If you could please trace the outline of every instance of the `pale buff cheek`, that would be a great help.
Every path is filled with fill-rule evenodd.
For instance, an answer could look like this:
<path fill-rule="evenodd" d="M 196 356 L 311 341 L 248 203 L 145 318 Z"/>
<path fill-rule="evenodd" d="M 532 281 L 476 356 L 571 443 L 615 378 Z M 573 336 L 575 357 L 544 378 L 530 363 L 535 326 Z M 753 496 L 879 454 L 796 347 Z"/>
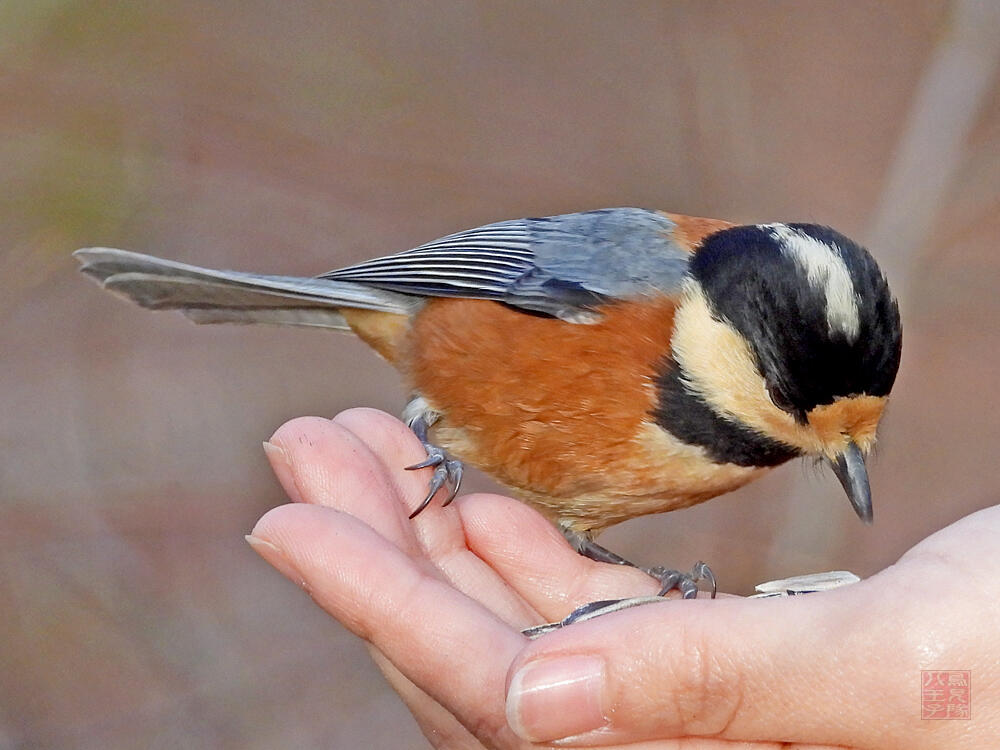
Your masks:
<path fill-rule="evenodd" d="M 675 315 L 675 327 L 672 345 L 673 354 L 687 375 L 689 386 L 703 398 L 717 413 L 731 415 L 744 425 L 810 453 L 820 452 L 821 444 L 815 433 L 809 428 L 798 424 L 790 415 L 777 408 L 769 398 L 764 380 L 758 371 L 753 357 L 744 338 L 727 324 L 713 318 L 703 294 L 697 286 L 692 285 L 686 290 L 684 298 Z"/>
<path fill-rule="evenodd" d="M 865 395 L 839 399 L 833 403 L 817 407 L 807 415 L 807 425 L 801 425 L 771 402 L 763 378 L 758 371 L 746 341 L 731 327 L 713 318 L 701 290 L 691 285 L 675 315 L 675 330 L 672 342 L 674 355 L 687 374 L 690 386 L 718 413 L 731 415 L 747 426 L 811 454 L 835 455 L 845 448 L 848 439 L 853 439 L 865 453 L 874 445 L 877 426 L 886 402 L 885 398 Z"/>

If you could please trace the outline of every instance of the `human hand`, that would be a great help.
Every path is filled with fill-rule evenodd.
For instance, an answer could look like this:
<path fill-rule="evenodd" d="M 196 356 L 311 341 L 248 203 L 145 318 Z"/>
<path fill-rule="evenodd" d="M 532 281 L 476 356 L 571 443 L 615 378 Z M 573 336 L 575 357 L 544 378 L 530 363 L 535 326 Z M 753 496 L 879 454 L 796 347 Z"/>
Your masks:
<path fill-rule="evenodd" d="M 577 734 L 561 744 L 654 748 L 813 747 L 985 747 L 998 732 L 999 647 L 993 641 L 998 612 L 1000 514 L 995 508 L 972 516 L 923 542 L 887 571 L 844 590 L 788 599 L 691 601 L 649 605 L 584 622 L 529 642 L 519 632 L 525 626 L 558 619 L 587 601 L 655 593 L 656 583 L 637 570 L 595 563 L 575 554 L 544 518 L 516 501 L 493 495 L 466 496 L 447 509 L 433 505 L 412 522 L 405 516 L 421 499 L 427 476 L 398 469 L 422 458 L 422 447 L 400 422 L 373 410 L 350 410 L 332 421 L 310 418 L 291 421 L 274 435 L 269 455 L 283 487 L 299 504 L 272 509 L 255 527 L 251 540 L 256 550 L 311 594 L 322 607 L 371 644 L 374 657 L 437 748 L 520 748 Z M 974 717 L 971 721 L 919 721 L 920 669 L 970 669 L 976 686 Z"/>
<path fill-rule="evenodd" d="M 504 711 L 507 669 L 528 640 L 519 633 L 523 627 L 560 618 L 579 605 L 596 599 L 656 593 L 657 583 L 637 570 L 594 563 L 572 551 L 551 524 L 518 501 L 491 495 L 464 496 L 445 509 L 435 502 L 411 522 L 407 517 L 426 492 L 427 472 L 402 472 L 401 468 L 423 458 L 423 449 L 410 430 L 389 415 L 368 409 L 353 409 L 333 419 L 304 418 L 291 421 L 276 432 L 267 451 L 281 484 L 296 503 L 269 511 L 254 528 L 251 544 L 271 563 L 306 590 L 325 609 L 370 644 L 375 659 L 435 746 L 452 748 L 529 746 L 509 729 Z"/>

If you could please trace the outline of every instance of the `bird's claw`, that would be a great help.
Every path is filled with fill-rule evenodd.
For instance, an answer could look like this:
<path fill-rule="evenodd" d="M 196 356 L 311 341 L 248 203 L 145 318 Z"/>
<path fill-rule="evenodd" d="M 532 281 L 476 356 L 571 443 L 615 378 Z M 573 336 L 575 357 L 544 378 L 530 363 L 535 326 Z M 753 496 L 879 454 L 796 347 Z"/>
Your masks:
<path fill-rule="evenodd" d="M 423 397 L 416 395 L 407 404 L 403 413 L 403 419 L 423 445 L 427 455 L 425 459 L 404 469 L 411 471 L 434 467 L 434 472 L 429 485 L 428 492 L 423 500 L 409 516 L 411 520 L 425 509 L 440 489 L 447 488 L 448 494 L 442 506 L 447 506 L 456 497 L 461 484 L 463 473 L 463 466 L 460 461 L 452 458 L 441 448 L 430 441 L 429 430 L 432 425 L 439 420 L 441 415 L 432 409 Z"/>
<path fill-rule="evenodd" d="M 572 624 L 626 609 L 660 601 L 669 601 L 663 597 L 669 591 L 676 588 L 680 591 L 684 600 L 696 598 L 698 591 L 698 581 L 705 580 L 711 584 L 711 597 L 716 598 L 717 586 L 714 574 L 706 563 L 699 561 L 693 567 L 689 574 L 663 567 L 641 568 L 641 570 L 660 582 L 661 588 L 657 596 L 647 596 L 589 602 L 575 609 L 567 616 L 560 621 L 533 626 L 522 630 L 522 634 L 532 639 L 544 634 Z"/>
<path fill-rule="evenodd" d="M 427 452 L 427 458 L 422 461 L 404 468 L 409 471 L 435 467 L 429 486 L 428 493 L 420 504 L 408 517 L 412 519 L 425 509 L 439 490 L 444 487 L 448 489 L 448 494 L 442 505 L 447 506 L 456 496 L 460 488 L 463 475 L 463 464 L 458 460 L 450 458 L 444 450 L 428 442 L 422 441 Z"/>
<path fill-rule="evenodd" d="M 674 570 L 659 566 L 651 568 L 643 568 L 644 572 L 660 582 L 661 588 L 658 595 L 662 596 L 673 589 L 677 589 L 686 600 L 696 598 L 699 590 L 697 583 L 703 580 L 710 584 L 710 596 L 714 599 L 717 594 L 717 582 L 714 574 L 706 563 L 699 561 L 693 567 L 690 573 Z"/>

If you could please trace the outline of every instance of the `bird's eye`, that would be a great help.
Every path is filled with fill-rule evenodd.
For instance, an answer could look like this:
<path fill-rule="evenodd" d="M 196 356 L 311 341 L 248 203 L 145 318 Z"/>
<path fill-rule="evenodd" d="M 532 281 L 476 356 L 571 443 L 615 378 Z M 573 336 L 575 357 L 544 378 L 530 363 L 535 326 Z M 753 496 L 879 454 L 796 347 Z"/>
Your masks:
<path fill-rule="evenodd" d="M 805 425 L 808 421 L 806 412 L 801 408 L 793 403 L 789 397 L 776 384 L 768 383 L 767 390 L 770 398 L 775 406 L 792 416 L 798 424 Z"/>
<path fill-rule="evenodd" d="M 768 394 L 774 405 L 783 411 L 794 415 L 797 410 L 793 403 L 778 386 L 770 382 L 767 387 Z"/>

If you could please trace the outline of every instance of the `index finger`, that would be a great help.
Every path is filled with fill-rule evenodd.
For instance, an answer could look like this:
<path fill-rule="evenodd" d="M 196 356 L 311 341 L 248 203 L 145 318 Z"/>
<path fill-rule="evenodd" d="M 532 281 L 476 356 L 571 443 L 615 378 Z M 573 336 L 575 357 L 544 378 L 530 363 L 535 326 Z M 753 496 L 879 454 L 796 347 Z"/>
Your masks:
<path fill-rule="evenodd" d="M 487 746 L 512 747 L 522 743 L 509 729 L 504 710 L 505 683 L 508 666 L 527 641 L 517 630 L 407 556 L 363 522 L 346 513 L 307 505 L 284 505 L 269 512 L 256 524 L 250 540 L 260 554 L 307 590 L 317 604 L 385 655 L 405 676 L 451 712 Z"/>

